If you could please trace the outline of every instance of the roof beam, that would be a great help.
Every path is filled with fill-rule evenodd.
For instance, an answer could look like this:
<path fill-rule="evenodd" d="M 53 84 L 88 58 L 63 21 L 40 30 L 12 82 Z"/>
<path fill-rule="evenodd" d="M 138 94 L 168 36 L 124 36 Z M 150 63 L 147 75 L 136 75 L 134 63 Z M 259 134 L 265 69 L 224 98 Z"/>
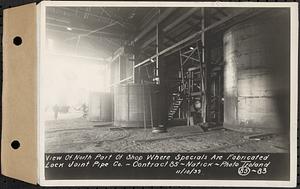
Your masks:
<path fill-rule="evenodd" d="M 174 52 L 179 50 L 182 46 L 187 44 L 187 43 L 193 39 L 194 39 L 203 33 L 213 29 L 217 27 L 219 27 L 230 21 L 234 18 L 239 18 L 239 21 L 247 19 L 264 11 L 258 11 L 254 9 L 249 9 L 252 11 L 239 11 L 239 12 L 232 15 L 226 17 L 219 21 L 214 23 L 195 33 L 184 39 L 165 49 L 156 54 L 149 58 L 141 62 L 134 66 L 134 68 L 136 68 L 148 63 L 150 60 L 155 58 L 168 52 Z M 241 15 L 245 15 L 243 16 L 241 18 Z"/>
<path fill-rule="evenodd" d="M 192 28 L 187 28 L 187 29 L 179 33 L 175 36 L 172 36 L 176 39 L 181 37 L 180 36 L 184 35 L 185 33 L 185 35 L 189 32 L 194 31 L 196 31 L 194 29 Z M 198 30 L 196 30 L 197 31 L 199 31 L 200 27 Z"/>
<path fill-rule="evenodd" d="M 171 43 L 176 43 L 177 42 L 176 39 L 173 38 L 169 36 L 165 36 L 165 37 L 167 40 L 173 42 Z"/>
<path fill-rule="evenodd" d="M 94 30 L 92 29 L 90 29 L 73 26 L 71 27 L 72 29 L 72 31 L 68 31 L 66 25 L 56 24 L 48 22 L 47 24 L 46 22 L 47 29 L 50 30 L 56 31 L 60 32 L 71 33 L 75 35 L 83 35 L 92 31 Z M 95 36 L 99 35 L 104 37 L 116 39 L 124 41 L 127 40 L 128 36 L 128 35 L 116 32 L 109 32 L 101 31 L 97 31 L 89 35 L 95 35 Z"/>
<path fill-rule="evenodd" d="M 223 10 L 221 9 L 223 8 L 215 8 L 217 11 L 218 12 L 222 14 L 222 16 L 228 17 L 227 16 L 229 15 Z"/>
<path fill-rule="evenodd" d="M 124 36 L 120 34 L 112 33 L 101 32 L 97 32 L 95 33 L 89 36 L 92 36 L 90 37 L 101 38 L 114 39 L 120 41 L 124 41 L 126 40 L 126 36 Z M 81 33 L 71 33 L 68 31 L 56 28 L 47 28 L 48 31 L 63 33 L 64 34 L 68 34 L 72 35 L 72 38 L 73 39 L 77 39 L 77 37 L 77 36 Z M 73 38 L 75 35 L 76 37 L 76 38 Z"/>
<path fill-rule="evenodd" d="M 165 26 L 162 31 L 164 32 L 168 32 L 169 31 L 181 23 L 194 13 L 198 10 L 200 9 L 198 8 L 192 8 L 184 14 L 180 16 L 180 17 L 176 19 L 171 23 Z M 150 38 L 141 45 L 141 48 L 144 48 L 150 44 L 155 41 L 156 37 L 154 36 Z"/>
<path fill-rule="evenodd" d="M 127 29 L 131 29 L 136 27 L 131 23 L 121 17 L 116 14 L 112 12 L 111 12 L 104 7 L 101 7 L 101 10 L 113 21 L 117 21 L 119 25 L 120 24 L 123 28 L 124 26 Z"/>
<path fill-rule="evenodd" d="M 184 14 L 182 15 L 178 18 L 177 18 L 171 23 L 170 24 L 163 28 L 163 32 L 167 32 L 169 31 L 178 25 L 182 22 L 184 21 L 194 13 L 198 10 L 200 9 L 198 8 L 192 8 Z"/>
<path fill-rule="evenodd" d="M 148 33 L 152 30 L 155 29 L 156 25 L 160 23 L 168 17 L 176 8 L 167 8 L 161 15 L 160 13 L 158 20 L 155 20 L 155 19 L 144 29 L 134 38 L 134 42 L 137 42 L 138 41 Z"/>
<path fill-rule="evenodd" d="M 191 29 L 195 31 L 199 31 L 200 28 L 201 30 L 201 22 L 196 23 L 196 24 L 192 22 L 187 22 L 187 24 L 191 26 Z"/>
<path fill-rule="evenodd" d="M 77 11 L 82 13 L 85 14 L 86 14 L 93 17 L 97 19 L 107 19 L 107 21 L 112 22 L 110 21 L 116 22 L 120 25 L 127 28 L 127 29 L 132 28 L 134 28 L 134 25 L 125 21 L 126 20 L 121 20 L 118 18 L 114 17 L 110 15 L 109 17 L 108 14 L 107 10 L 106 9 L 106 14 L 105 14 L 106 16 L 94 14 L 86 10 L 74 9 L 73 7 L 69 8 L 71 7 L 59 7 L 59 9 L 64 9 L 62 10 L 70 11 L 74 13 L 78 12 Z M 105 8 L 102 8 L 102 12 L 103 10 Z"/>
<path fill-rule="evenodd" d="M 148 46 L 153 42 L 156 40 L 156 36 L 153 36 L 150 38 L 141 45 L 140 48 L 142 49 Z"/>
<path fill-rule="evenodd" d="M 201 20 L 203 18 L 200 16 L 195 14 L 191 17 L 196 20 Z"/>
<path fill-rule="evenodd" d="M 117 22 L 113 22 L 113 23 L 105 25 L 106 26 L 100 26 L 102 27 L 92 30 L 91 30 L 83 34 L 78 34 L 78 36 L 65 39 L 65 41 L 76 39 L 83 37 L 86 37 L 90 35 L 94 34 L 98 32 L 100 32 L 100 31 L 115 25 Z"/>
<path fill-rule="evenodd" d="M 156 15 L 160 13 L 156 10 L 158 9 L 154 7 L 152 7 L 150 11 L 149 10 L 140 22 L 139 21 L 140 27 L 141 28 L 143 28 L 147 26 L 155 16 L 158 16 Z"/>

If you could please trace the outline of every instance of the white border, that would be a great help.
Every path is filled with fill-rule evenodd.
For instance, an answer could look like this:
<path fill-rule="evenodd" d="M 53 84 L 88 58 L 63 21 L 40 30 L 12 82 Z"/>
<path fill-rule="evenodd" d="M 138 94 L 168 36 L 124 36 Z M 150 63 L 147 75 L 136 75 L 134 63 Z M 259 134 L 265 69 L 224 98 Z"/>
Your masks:
<path fill-rule="evenodd" d="M 37 91 L 38 91 L 37 97 L 38 97 L 37 107 L 38 117 L 38 123 L 37 127 L 38 135 L 38 170 L 38 174 L 39 184 L 41 184 L 41 180 L 45 180 L 45 170 L 44 170 L 42 165 L 44 165 L 45 143 L 43 139 L 45 138 L 45 130 L 44 126 L 45 120 L 42 115 L 43 115 L 43 107 L 45 106 L 40 103 L 44 101 L 42 99 L 44 95 L 43 95 L 42 91 L 38 90 L 42 87 L 40 87 L 41 83 L 41 75 L 43 75 L 41 71 L 43 71 L 41 62 L 44 62 L 45 54 L 46 24 L 45 20 L 46 16 L 45 12 L 46 8 L 45 7 L 44 2 L 43 2 L 38 5 L 37 6 L 38 11 L 36 12 L 40 15 L 37 15 L 38 24 L 37 25 L 37 29 L 39 33 L 37 34 L 38 38 L 38 46 L 37 44 L 38 50 L 38 62 L 37 66 L 38 70 L 37 72 L 38 76 L 37 83 L 38 87 Z"/>
<path fill-rule="evenodd" d="M 40 12 L 41 10 L 40 5 L 37 5 L 36 16 L 36 21 L 37 29 L 36 27 L 37 39 L 37 78 L 37 100 L 36 108 L 37 110 L 37 137 L 38 141 L 37 146 L 37 180 L 39 183 L 40 177 L 40 168 L 39 170 L 40 165 L 43 165 L 40 162 L 40 154 L 43 154 L 39 151 L 41 150 L 40 145 L 40 132 L 41 134 L 40 127 L 40 109 L 39 111 L 40 103 L 40 79 L 39 81 L 40 75 L 40 61 L 41 63 L 40 56 L 41 58 L 40 53 L 41 48 L 40 43 L 41 35 L 40 37 L 41 31 L 40 32 L 41 26 L 41 20 L 40 16 L 41 16 Z"/>
<path fill-rule="evenodd" d="M 39 140 L 38 153 L 38 162 L 39 184 L 42 186 L 220 186 L 243 187 L 247 186 L 252 187 L 295 187 L 297 182 L 297 117 L 298 85 L 298 3 L 286 3 L 282 2 L 278 3 L 258 2 L 188 2 L 129 2 L 87 1 L 43 1 L 37 6 L 39 15 L 37 16 L 38 20 L 38 45 L 39 49 L 38 54 L 38 88 L 39 89 L 43 73 L 41 73 L 42 69 L 42 63 L 45 57 L 45 35 L 46 31 L 45 18 L 45 9 L 49 6 L 60 6 L 79 7 L 83 6 L 88 7 L 106 7 L 110 6 L 117 7 L 198 7 L 246 7 L 269 8 L 290 8 L 291 22 L 291 55 L 290 76 L 291 80 L 290 89 L 290 141 L 290 181 L 273 181 L 251 180 L 45 180 L 44 157 L 44 140 L 45 130 L 43 125 L 44 121 L 41 110 L 43 110 L 41 102 L 43 102 L 44 95 L 38 90 L 38 135 Z"/>

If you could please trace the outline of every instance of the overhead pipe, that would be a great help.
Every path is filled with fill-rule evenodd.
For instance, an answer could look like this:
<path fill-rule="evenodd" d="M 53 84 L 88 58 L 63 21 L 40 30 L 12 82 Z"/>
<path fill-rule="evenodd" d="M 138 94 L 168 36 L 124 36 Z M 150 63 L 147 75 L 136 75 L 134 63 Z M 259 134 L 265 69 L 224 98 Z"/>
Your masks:
<path fill-rule="evenodd" d="M 247 12 L 247 10 L 245 10 L 234 14 L 212 24 L 201 30 L 178 42 L 171 46 L 165 49 L 145 60 L 134 66 L 136 68 L 142 66 L 146 64 L 151 60 L 152 60 L 158 56 L 162 55 L 172 50 L 178 51 L 176 50 L 181 49 L 178 47 L 193 39 L 197 37 L 203 33 L 210 30 L 215 28 L 234 18 L 243 14 Z"/>

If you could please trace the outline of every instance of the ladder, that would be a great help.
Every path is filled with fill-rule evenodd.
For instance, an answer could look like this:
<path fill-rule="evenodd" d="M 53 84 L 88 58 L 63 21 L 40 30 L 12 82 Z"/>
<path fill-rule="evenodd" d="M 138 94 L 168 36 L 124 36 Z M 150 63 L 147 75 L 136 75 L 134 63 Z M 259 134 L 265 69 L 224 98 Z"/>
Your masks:
<path fill-rule="evenodd" d="M 171 105 L 169 109 L 168 116 L 168 120 L 170 120 L 174 118 L 174 116 L 177 112 L 182 104 L 183 100 L 183 98 L 182 98 L 180 93 L 173 93 L 172 96 L 173 100 Z"/>

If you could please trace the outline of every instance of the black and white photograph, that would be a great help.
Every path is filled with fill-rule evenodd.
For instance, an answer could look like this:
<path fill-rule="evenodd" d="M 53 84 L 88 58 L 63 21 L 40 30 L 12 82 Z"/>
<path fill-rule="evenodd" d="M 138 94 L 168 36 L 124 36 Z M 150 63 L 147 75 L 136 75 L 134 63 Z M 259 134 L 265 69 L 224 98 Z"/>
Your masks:
<path fill-rule="evenodd" d="M 294 154 L 293 135 L 297 128 L 291 120 L 293 91 L 298 89 L 295 77 L 295 49 L 293 31 L 294 26 L 291 5 L 253 4 L 249 6 L 235 3 L 211 3 L 211 5 L 198 3 L 177 3 L 123 3 L 118 4 L 84 3 L 67 3 L 43 2 L 41 12 L 39 82 L 39 103 L 40 151 L 43 155 L 41 169 L 45 177 L 45 183 L 49 180 L 95 180 L 103 179 L 132 180 L 194 180 L 247 180 L 254 186 L 257 180 L 266 181 L 290 181 L 294 174 L 291 159 Z M 210 185 L 218 185 L 217 181 Z"/>

